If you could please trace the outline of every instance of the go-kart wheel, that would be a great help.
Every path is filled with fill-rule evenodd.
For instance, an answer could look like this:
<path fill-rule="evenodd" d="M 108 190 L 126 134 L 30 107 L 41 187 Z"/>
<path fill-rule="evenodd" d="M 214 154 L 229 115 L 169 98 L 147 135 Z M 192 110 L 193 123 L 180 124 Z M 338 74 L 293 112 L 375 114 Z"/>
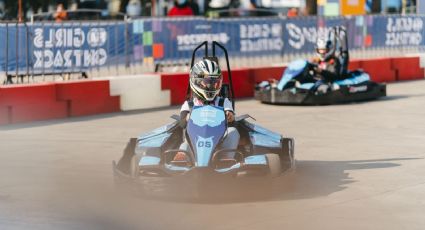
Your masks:
<path fill-rule="evenodd" d="M 268 163 L 269 169 L 269 176 L 272 178 L 278 177 L 281 173 L 281 165 L 280 158 L 278 154 L 268 153 L 270 154 L 265 154 Z"/>
<path fill-rule="evenodd" d="M 138 162 L 139 164 L 138 159 L 139 158 L 135 155 L 133 155 L 130 162 L 130 168 L 129 172 L 131 177 L 133 178 L 137 178 L 139 176 L 140 172 Z"/>

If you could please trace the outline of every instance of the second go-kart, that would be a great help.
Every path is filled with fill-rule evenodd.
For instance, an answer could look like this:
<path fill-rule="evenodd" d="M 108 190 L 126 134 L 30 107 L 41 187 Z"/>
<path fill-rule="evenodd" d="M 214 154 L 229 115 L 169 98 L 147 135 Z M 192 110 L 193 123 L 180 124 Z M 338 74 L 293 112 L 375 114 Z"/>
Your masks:
<path fill-rule="evenodd" d="M 186 128 L 180 127 L 180 117 L 176 115 L 171 116 L 175 121 L 136 138 L 131 138 L 119 162 L 113 164 L 115 179 L 136 181 L 154 177 L 158 178 L 190 178 L 192 184 L 200 183 L 208 177 L 218 178 L 223 177 L 236 179 L 243 177 L 276 177 L 285 172 L 293 171 L 295 165 L 294 152 L 294 138 L 285 137 L 249 121 L 250 115 L 243 115 L 236 118 L 233 124 L 228 124 L 223 107 L 208 105 L 193 107 Z M 226 130 L 228 125 L 234 126 L 240 134 L 240 140 L 236 149 L 226 149 L 220 148 L 221 143 L 226 135 Z M 230 70 L 226 49 L 217 42 L 213 42 L 213 57 L 207 55 L 208 43 L 204 42 L 194 50 L 192 58 L 192 67 L 194 62 L 195 53 L 200 47 L 205 46 L 206 50 L 205 58 L 218 59 L 215 55 L 215 46 L 219 47 L 224 51 L 228 69 Z M 234 97 L 231 74 L 229 70 L 228 86 L 221 89 L 221 96 L 231 99 L 234 105 Z M 178 148 L 185 139 L 189 141 L 190 151 L 185 151 Z M 183 152 L 186 157 L 182 160 L 176 160 L 175 155 Z M 221 157 L 230 153 L 233 157 Z"/>
<path fill-rule="evenodd" d="M 336 81 L 331 84 L 327 84 L 317 85 L 317 81 L 314 78 L 314 64 L 304 60 L 298 60 L 290 63 L 284 72 L 282 78 L 277 82 L 264 81 L 256 85 L 255 90 L 255 98 L 263 103 L 274 104 L 312 105 L 334 104 L 370 100 L 386 96 L 386 85 L 372 82 L 368 74 L 360 70 L 349 72 L 349 77 L 343 80 Z"/>

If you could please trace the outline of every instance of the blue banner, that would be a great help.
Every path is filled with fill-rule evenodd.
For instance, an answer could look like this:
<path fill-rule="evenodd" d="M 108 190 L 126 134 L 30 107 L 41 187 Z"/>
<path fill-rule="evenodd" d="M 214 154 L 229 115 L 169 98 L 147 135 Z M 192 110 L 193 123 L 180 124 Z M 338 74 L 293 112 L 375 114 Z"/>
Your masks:
<path fill-rule="evenodd" d="M 365 16 L 327 18 L 321 17 L 302 17 L 289 19 L 276 17 L 221 19 L 207 19 L 199 17 L 181 18 L 149 18 L 137 19 L 131 22 L 66 22 L 62 24 L 52 23 L 38 23 L 30 25 L 20 24 L 0 24 L 0 71 L 10 74 L 29 74 L 75 72 L 104 67 L 112 67 L 122 65 L 134 65 L 145 63 L 174 62 L 178 61 L 189 62 L 193 49 L 203 41 L 217 41 L 226 47 L 231 57 L 261 57 L 261 56 L 302 54 L 314 52 L 316 38 L 326 34 L 332 26 L 346 26 L 348 34 L 349 49 L 405 47 L 418 47 L 425 46 L 424 38 L 425 34 L 424 24 L 425 16 L 379 16 L 363 15 Z"/>
<path fill-rule="evenodd" d="M 351 28 L 352 20 L 343 18 L 333 18 L 327 19 L 323 18 L 319 18 L 312 20 L 312 18 L 305 19 L 305 18 L 287 19 L 284 24 L 285 25 L 283 37 L 285 42 L 284 54 L 288 54 L 307 53 L 314 51 L 317 38 L 321 36 L 327 36 L 329 29 L 335 26 L 345 26 L 349 31 Z M 351 43 L 351 39 L 349 39 L 349 46 Z"/>
<path fill-rule="evenodd" d="M 208 20 L 201 18 L 194 18 L 190 20 L 160 19 L 139 19 L 134 22 L 132 31 L 137 41 L 134 48 L 134 54 L 137 60 L 152 61 L 160 61 L 185 60 L 191 57 L 192 52 L 194 48 L 204 41 L 211 41 L 215 40 L 225 46 L 231 56 L 282 55 L 283 43 L 283 25 L 281 19 L 265 19 L 241 20 Z"/>
<path fill-rule="evenodd" d="M 125 64 L 131 47 L 126 47 L 126 25 L 122 23 L 65 23 L 61 24 L 53 23 L 38 23 L 30 26 L 24 25 L 15 26 L 17 24 L 1 25 L 0 31 L 5 37 L 0 43 L 0 62 L 1 70 L 14 75 L 18 69 L 18 74 L 31 74 L 73 72 L 79 72 L 94 68 L 106 66 Z"/>
<path fill-rule="evenodd" d="M 402 47 L 423 46 L 425 42 L 424 39 L 425 32 L 424 28 L 425 16 L 407 16 L 401 17 L 393 16 L 389 16 L 385 17 L 381 16 L 373 19 L 373 28 L 369 28 L 374 31 L 371 31 L 373 39 L 373 47 Z M 376 28 L 381 28 L 380 30 L 376 30 Z"/>

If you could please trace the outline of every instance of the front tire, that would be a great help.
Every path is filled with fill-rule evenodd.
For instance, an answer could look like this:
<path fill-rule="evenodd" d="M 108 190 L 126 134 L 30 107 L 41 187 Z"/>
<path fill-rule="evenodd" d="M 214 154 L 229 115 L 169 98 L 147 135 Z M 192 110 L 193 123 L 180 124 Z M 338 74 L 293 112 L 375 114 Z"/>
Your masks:
<path fill-rule="evenodd" d="M 269 177 L 274 178 L 279 177 L 282 171 L 280 158 L 278 154 L 274 154 L 270 153 L 265 155 L 266 157 L 269 168 Z"/>

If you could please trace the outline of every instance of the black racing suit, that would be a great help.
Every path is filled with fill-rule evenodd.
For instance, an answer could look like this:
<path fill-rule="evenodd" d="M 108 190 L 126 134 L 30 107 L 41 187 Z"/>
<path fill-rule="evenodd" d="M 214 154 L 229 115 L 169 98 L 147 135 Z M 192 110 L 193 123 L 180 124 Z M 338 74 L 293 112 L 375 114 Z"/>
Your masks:
<path fill-rule="evenodd" d="M 334 81 L 346 79 L 348 77 L 347 70 L 348 64 L 345 62 L 341 62 L 339 57 L 332 57 L 325 61 L 320 61 L 316 64 L 318 64 L 318 68 L 320 68 L 320 73 L 317 73 L 320 79 L 321 79 L 327 82 L 334 82 Z"/>
<path fill-rule="evenodd" d="M 349 55 L 348 50 L 347 38 L 345 28 L 341 27 L 334 27 L 329 33 L 333 33 L 334 41 L 334 46 L 338 46 L 338 48 L 332 56 L 325 60 L 317 62 L 320 73 L 317 74 L 319 78 L 320 78 L 326 82 L 332 82 L 345 79 L 349 77 L 348 72 Z"/>

